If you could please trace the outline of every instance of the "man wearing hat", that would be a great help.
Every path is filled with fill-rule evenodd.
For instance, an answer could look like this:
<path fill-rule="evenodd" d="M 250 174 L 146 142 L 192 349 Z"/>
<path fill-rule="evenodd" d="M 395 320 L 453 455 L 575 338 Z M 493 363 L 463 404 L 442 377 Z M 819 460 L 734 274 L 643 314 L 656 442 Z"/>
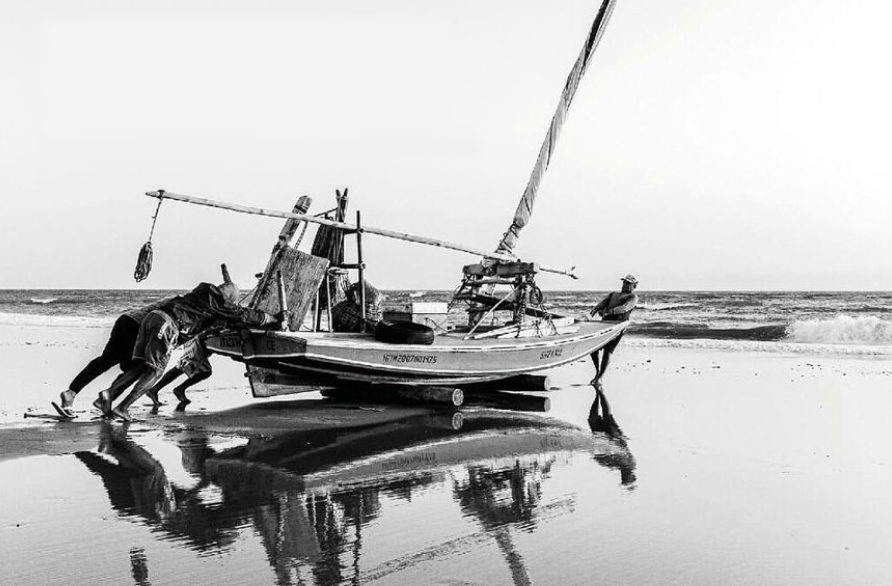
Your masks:
<path fill-rule="evenodd" d="M 622 278 L 622 286 L 621 291 L 611 293 L 594 306 L 590 313 L 592 317 L 599 315 L 603 321 L 628 321 L 633 310 L 637 303 L 638 298 L 634 291 L 638 283 L 637 279 L 630 274 Z M 600 381 L 609 363 L 611 355 L 624 335 L 624 332 L 609 342 L 601 349 L 602 353 L 599 362 L 598 351 L 593 352 L 591 356 L 597 373 L 590 383 L 597 388 L 601 387 Z"/>

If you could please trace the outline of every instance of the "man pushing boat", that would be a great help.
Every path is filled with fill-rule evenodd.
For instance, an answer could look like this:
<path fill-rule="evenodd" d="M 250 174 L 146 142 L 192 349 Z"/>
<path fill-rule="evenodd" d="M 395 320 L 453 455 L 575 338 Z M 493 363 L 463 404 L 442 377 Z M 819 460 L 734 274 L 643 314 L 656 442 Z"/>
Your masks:
<path fill-rule="evenodd" d="M 131 367 L 114 381 L 110 388 L 100 393 L 94 405 L 107 416 L 114 416 L 129 421 L 133 420 L 128 411 L 131 405 L 157 383 L 167 366 L 174 348 L 195 338 L 210 328 L 217 326 L 221 320 L 228 323 L 255 326 L 277 325 L 282 316 L 273 316 L 262 311 L 239 306 L 239 288 L 230 280 L 224 265 L 224 282 L 218 286 L 202 282 L 189 293 L 167 300 L 148 313 L 140 325 L 132 352 L 133 363 Z M 112 403 L 135 381 L 134 386 L 128 396 L 112 409 Z"/>
<path fill-rule="evenodd" d="M 119 366 L 123 373 L 129 371 L 134 366 L 133 359 L 133 351 L 141 323 L 148 313 L 173 299 L 167 298 L 155 302 L 147 306 L 130 310 L 118 317 L 113 326 L 107 342 L 100 355 L 89 362 L 74 378 L 67 389 L 60 394 L 60 403 L 52 402 L 52 407 L 64 418 L 74 418 L 73 405 L 76 396 L 84 387 L 115 366 Z"/>
<path fill-rule="evenodd" d="M 631 275 L 626 275 L 622 280 L 622 286 L 621 291 L 611 293 L 594 306 L 590 312 L 591 316 L 599 315 L 603 321 L 628 321 L 632 312 L 636 305 L 638 298 L 634 291 L 638 283 L 637 279 Z M 600 390 L 601 385 L 600 381 L 609 363 L 612 353 L 617 347 L 625 332 L 624 331 L 600 349 L 601 354 L 599 362 L 599 351 L 597 350 L 590 355 L 595 366 L 596 374 L 590 383 Z"/>

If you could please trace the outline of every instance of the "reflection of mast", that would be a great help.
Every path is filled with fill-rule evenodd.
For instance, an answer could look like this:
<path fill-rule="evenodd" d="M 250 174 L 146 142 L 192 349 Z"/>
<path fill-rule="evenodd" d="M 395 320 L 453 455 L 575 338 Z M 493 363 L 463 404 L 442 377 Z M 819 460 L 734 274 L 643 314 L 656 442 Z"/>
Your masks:
<path fill-rule="evenodd" d="M 527 572 L 522 558 L 515 548 L 514 544 L 507 526 L 499 529 L 495 534 L 495 539 L 507 561 L 512 575 L 513 582 L 518 586 L 530 586 L 531 582 Z"/>
<path fill-rule="evenodd" d="M 514 583 L 519 586 L 529 586 L 531 583 L 521 555 L 515 548 L 509 528 L 512 524 L 532 521 L 534 512 L 541 496 L 541 486 L 538 472 L 547 473 L 551 465 L 551 461 L 540 470 L 537 463 L 533 467 L 527 468 L 523 467 L 519 460 L 515 460 L 514 466 L 506 470 L 494 470 L 487 468 L 470 468 L 467 484 L 461 487 L 455 485 L 454 489 L 462 509 L 476 517 L 487 532 L 493 535 L 510 569 Z M 500 497 L 498 493 L 507 488 L 510 496 L 506 498 Z"/>

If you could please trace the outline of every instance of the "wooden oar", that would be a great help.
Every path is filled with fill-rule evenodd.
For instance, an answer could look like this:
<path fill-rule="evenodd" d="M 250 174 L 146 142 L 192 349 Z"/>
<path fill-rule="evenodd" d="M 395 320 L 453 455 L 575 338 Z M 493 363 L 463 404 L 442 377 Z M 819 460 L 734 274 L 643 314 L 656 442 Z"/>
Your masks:
<path fill-rule="evenodd" d="M 144 195 L 160 199 L 169 199 L 247 214 L 298 220 L 353 231 L 357 231 L 357 226 L 348 223 L 335 221 L 314 216 L 233 204 L 191 196 L 172 193 L 164 190 L 152 191 Z M 363 233 L 371 234 L 411 242 L 460 251 L 491 259 L 512 262 L 517 262 L 517 258 L 511 255 L 488 251 L 437 239 L 363 225 L 361 229 Z M 539 271 L 568 276 L 574 279 L 578 278 L 573 271 L 574 267 L 568 270 L 540 266 Z"/>

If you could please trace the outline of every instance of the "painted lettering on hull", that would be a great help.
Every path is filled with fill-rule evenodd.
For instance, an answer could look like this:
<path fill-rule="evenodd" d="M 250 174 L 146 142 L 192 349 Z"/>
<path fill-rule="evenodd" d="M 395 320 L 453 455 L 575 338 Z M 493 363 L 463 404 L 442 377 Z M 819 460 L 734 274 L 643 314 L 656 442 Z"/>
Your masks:
<path fill-rule="evenodd" d="M 406 354 L 393 354 L 385 353 L 382 360 L 386 363 L 396 363 L 431 364 L 435 364 L 437 361 L 437 356 Z"/>
<path fill-rule="evenodd" d="M 543 350 L 540 355 L 540 360 L 545 360 L 550 358 L 561 357 L 563 350 L 563 348 L 554 348 L 556 349 Z"/>
<path fill-rule="evenodd" d="M 230 335 L 226 336 L 221 336 L 217 338 L 218 344 L 220 348 L 227 349 L 241 349 L 242 343 L 241 338 L 236 335 Z"/>

